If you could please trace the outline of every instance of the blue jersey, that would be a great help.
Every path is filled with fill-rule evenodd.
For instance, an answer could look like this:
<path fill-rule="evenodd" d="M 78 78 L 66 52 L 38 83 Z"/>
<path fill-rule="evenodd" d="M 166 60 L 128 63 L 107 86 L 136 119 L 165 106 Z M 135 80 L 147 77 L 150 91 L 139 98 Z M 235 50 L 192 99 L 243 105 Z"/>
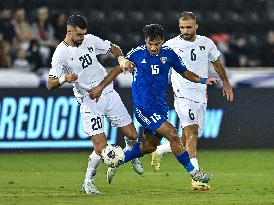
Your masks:
<path fill-rule="evenodd" d="M 131 61 L 135 63 L 136 68 L 133 73 L 132 94 L 134 103 L 134 107 L 139 107 L 148 109 L 152 108 L 161 112 L 164 113 L 168 111 L 167 95 L 168 85 L 168 75 L 171 68 L 172 68 L 179 73 L 183 73 L 187 70 L 180 57 L 170 48 L 165 46 L 161 47 L 159 54 L 154 56 L 150 55 L 145 45 L 143 45 L 131 50 L 127 55 L 126 58 Z"/>

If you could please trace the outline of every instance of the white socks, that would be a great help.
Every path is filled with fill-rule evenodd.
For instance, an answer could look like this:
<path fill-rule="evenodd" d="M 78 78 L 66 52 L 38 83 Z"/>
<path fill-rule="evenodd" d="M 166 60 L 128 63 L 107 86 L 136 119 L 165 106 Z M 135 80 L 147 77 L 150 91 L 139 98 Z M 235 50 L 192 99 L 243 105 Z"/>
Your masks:
<path fill-rule="evenodd" d="M 89 157 L 87 169 L 85 177 L 85 181 L 94 181 L 94 177 L 96 174 L 97 169 L 101 161 L 101 157 L 94 152 L 96 151 L 93 151 L 91 155 Z M 133 145 L 137 143 L 137 140 L 130 140 L 126 137 L 124 137 L 126 145 L 125 149 L 127 150 L 131 150 Z"/>
<path fill-rule="evenodd" d="M 170 147 L 170 142 L 168 142 L 162 145 L 159 145 L 156 150 L 156 153 L 161 156 L 166 153 L 168 153 L 172 152 L 171 148 Z"/>
<path fill-rule="evenodd" d="M 197 158 L 190 158 L 190 161 L 194 167 L 194 170 L 188 173 L 192 174 L 191 175 L 195 174 L 196 171 L 199 170 L 199 167 Z M 193 182 L 193 179 L 192 180 Z"/>
<path fill-rule="evenodd" d="M 190 158 L 190 161 L 196 170 L 199 170 L 199 166 L 197 158 Z"/>
<path fill-rule="evenodd" d="M 96 174 L 97 169 L 101 161 L 101 157 L 94 152 L 96 151 L 93 151 L 91 155 L 89 157 L 88 165 L 85 178 L 85 181 L 94 181 L 94 177 Z"/>

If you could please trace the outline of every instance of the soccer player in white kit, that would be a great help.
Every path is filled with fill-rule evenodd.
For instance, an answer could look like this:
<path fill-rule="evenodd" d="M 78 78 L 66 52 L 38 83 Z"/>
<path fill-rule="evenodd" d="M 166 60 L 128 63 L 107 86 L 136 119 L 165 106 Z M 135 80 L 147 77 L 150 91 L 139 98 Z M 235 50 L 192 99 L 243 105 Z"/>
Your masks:
<path fill-rule="evenodd" d="M 98 61 L 96 56 L 99 54 L 105 54 L 110 52 L 117 58 L 122 70 L 133 66 L 132 63 L 125 59 L 120 48 L 116 45 L 106 40 L 103 40 L 96 36 L 87 33 L 87 23 L 85 18 L 80 15 L 71 15 L 67 22 L 67 33 L 65 39 L 57 47 L 52 58 L 52 67 L 49 72 L 48 85 L 48 90 L 53 90 L 58 88 L 66 82 L 73 84 L 73 90 L 77 101 L 80 105 L 80 111 L 83 117 L 83 129 L 91 138 L 94 148 L 94 150 L 89 157 L 88 165 L 84 182 L 82 187 L 84 192 L 88 194 L 100 194 L 94 183 L 94 177 L 101 160 L 100 153 L 107 144 L 106 137 L 104 131 L 104 116 L 108 118 L 113 126 L 119 127 L 125 136 L 126 148 L 129 149 L 137 142 L 137 133 L 132 122 L 132 120 L 119 95 L 113 88 L 112 84 L 106 87 L 98 99 L 92 100 L 89 96 L 90 89 L 96 86 L 106 77 L 107 73 L 105 69 Z M 133 169 L 140 175 L 144 172 L 141 162 L 138 160 L 132 160 Z"/>
<path fill-rule="evenodd" d="M 164 45 L 173 49 L 177 55 L 181 57 L 184 63 L 189 70 L 204 78 L 208 78 L 209 61 L 213 64 L 215 70 L 223 81 L 223 94 L 228 101 L 233 101 L 233 92 L 228 80 L 226 73 L 220 60 L 220 53 L 212 40 L 204 36 L 196 35 L 196 31 L 198 27 L 197 21 L 194 13 L 185 11 L 181 15 L 179 19 L 179 27 L 181 34 L 174 38 L 167 41 Z M 198 84 L 191 82 L 181 76 L 176 71 L 172 70 L 171 77 L 172 86 L 175 95 L 174 100 L 174 107 L 180 119 L 183 130 L 181 141 L 185 146 L 190 155 L 191 161 L 195 168 L 199 169 L 199 166 L 197 158 L 197 141 L 203 127 L 207 103 L 207 95 L 206 91 L 207 87 L 205 84 Z M 157 147 L 157 150 L 152 155 L 151 165 L 154 171 L 159 171 L 161 158 L 164 153 L 171 152 L 170 143 L 166 143 Z M 210 188 L 208 184 L 192 181 L 192 190 L 200 190 L 204 191 Z"/>

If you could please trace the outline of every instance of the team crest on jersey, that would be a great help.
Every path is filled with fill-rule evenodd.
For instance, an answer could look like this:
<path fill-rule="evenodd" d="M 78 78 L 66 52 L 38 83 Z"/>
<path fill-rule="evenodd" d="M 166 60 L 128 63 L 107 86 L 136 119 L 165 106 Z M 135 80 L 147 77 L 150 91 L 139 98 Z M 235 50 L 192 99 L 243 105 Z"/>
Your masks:
<path fill-rule="evenodd" d="M 205 46 L 202 45 L 200 46 L 199 47 L 201 51 L 204 50 L 205 50 Z"/>
<path fill-rule="evenodd" d="M 160 60 L 162 64 L 165 64 L 167 61 L 167 57 L 161 57 Z"/>
<path fill-rule="evenodd" d="M 89 47 L 87 48 L 90 53 L 94 52 L 93 51 L 93 48 L 91 47 Z"/>

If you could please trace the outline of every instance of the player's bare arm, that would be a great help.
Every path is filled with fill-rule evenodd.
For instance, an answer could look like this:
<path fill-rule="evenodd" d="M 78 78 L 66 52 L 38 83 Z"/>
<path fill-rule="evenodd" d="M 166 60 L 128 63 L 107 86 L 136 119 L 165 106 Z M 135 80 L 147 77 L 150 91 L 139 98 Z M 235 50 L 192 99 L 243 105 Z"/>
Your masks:
<path fill-rule="evenodd" d="M 119 56 L 123 56 L 123 53 L 121 49 L 118 45 L 112 43 L 111 46 L 110 51 L 117 59 Z"/>
<path fill-rule="evenodd" d="M 78 78 L 78 75 L 74 73 L 69 73 L 64 75 L 59 78 L 49 77 L 48 80 L 48 86 L 47 84 L 48 90 L 53 90 L 57 89 L 63 84 L 66 82 L 71 83 L 75 83 Z"/>
<path fill-rule="evenodd" d="M 88 91 L 90 98 L 93 99 L 99 98 L 104 88 L 110 84 L 119 74 L 123 72 L 122 68 L 119 66 L 117 66 L 113 68 L 99 85 L 89 90 Z"/>
<path fill-rule="evenodd" d="M 119 64 L 123 70 L 123 71 L 127 70 L 131 72 L 132 72 L 134 68 L 134 64 L 130 61 L 124 58 L 121 48 L 117 45 L 115 44 L 111 44 L 111 48 L 110 51 L 118 60 Z"/>
<path fill-rule="evenodd" d="M 188 80 L 196 83 L 200 83 L 208 85 L 216 84 L 220 81 L 218 79 L 214 77 L 204 78 L 203 78 L 188 70 L 182 73 L 180 73 L 182 77 L 186 78 Z"/>
<path fill-rule="evenodd" d="M 217 59 L 214 63 L 213 61 L 214 68 L 215 70 L 218 74 L 223 82 L 223 96 L 226 96 L 226 99 L 229 101 L 233 101 L 233 91 L 231 86 L 229 82 L 224 68 L 220 60 L 221 59 Z"/>

